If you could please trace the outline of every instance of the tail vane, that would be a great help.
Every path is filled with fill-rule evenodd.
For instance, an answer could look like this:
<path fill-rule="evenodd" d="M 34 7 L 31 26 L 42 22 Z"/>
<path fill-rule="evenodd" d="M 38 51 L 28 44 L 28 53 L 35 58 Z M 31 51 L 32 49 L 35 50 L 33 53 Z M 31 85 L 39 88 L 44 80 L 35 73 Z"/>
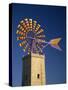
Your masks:
<path fill-rule="evenodd" d="M 61 40 L 61 38 L 56 38 L 51 40 L 50 40 L 49 44 L 54 48 L 55 48 L 61 51 L 61 49 L 59 45 L 59 43 Z"/>

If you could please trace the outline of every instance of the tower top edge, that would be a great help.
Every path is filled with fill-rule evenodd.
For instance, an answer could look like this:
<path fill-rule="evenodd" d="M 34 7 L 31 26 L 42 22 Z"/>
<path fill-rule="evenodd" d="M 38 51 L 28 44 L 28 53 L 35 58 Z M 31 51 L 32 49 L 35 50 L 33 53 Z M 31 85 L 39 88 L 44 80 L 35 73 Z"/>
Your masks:
<path fill-rule="evenodd" d="M 44 58 L 46 56 L 44 54 L 32 53 L 31 52 L 31 56 L 39 57 L 40 58 Z"/>

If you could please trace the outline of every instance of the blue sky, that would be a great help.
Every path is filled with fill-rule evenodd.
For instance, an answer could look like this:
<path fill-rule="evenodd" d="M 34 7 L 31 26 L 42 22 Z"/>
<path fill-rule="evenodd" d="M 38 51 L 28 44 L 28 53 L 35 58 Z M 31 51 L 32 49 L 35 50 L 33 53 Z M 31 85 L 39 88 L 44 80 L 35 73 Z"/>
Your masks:
<path fill-rule="evenodd" d="M 32 5 L 20 4 L 13 4 L 12 9 L 12 76 L 13 82 L 12 80 L 13 86 L 20 86 L 22 82 L 22 58 L 25 54 L 22 49 L 22 47 L 21 49 L 18 45 L 19 42 L 16 39 L 17 35 L 16 34 L 17 26 L 19 23 L 19 21 L 25 18 L 33 18 L 31 19 L 38 21 L 36 22 L 40 23 L 41 27 L 44 29 L 44 33 L 46 37 L 45 40 L 49 41 L 50 40 L 54 38 L 61 37 L 62 39 L 60 43 L 60 47 L 62 48 L 62 51 L 59 51 L 49 46 L 46 49 L 45 47 L 44 53 L 46 57 L 45 63 L 46 69 L 46 84 L 52 84 L 61 83 L 65 83 L 66 81 L 66 7 L 58 6 L 37 5 L 39 6 L 35 5 Z"/>

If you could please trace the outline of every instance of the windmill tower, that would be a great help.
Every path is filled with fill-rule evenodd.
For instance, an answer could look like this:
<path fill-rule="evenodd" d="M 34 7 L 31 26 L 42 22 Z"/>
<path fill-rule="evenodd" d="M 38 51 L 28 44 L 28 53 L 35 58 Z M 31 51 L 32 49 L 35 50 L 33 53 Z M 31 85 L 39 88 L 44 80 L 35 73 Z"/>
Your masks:
<path fill-rule="evenodd" d="M 20 22 L 17 28 L 18 29 L 16 33 L 17 33 L 18 37 L 17 36 L 17 40 L 21 41 L 23 41 L 19 43 L 19 46 L 22 47 L 24 52 L 28 54 L 27 55 L 23 57 L 23 65 L 22 70 L 23 68 L 22 81 L 22 85 L 26 86 L 31 85 L 45 85 L 46 83 L 46 78 L 45 63 L 45 56 L 43 52 L 43 50 L 46 46 L 50 45 L 55 48 L 61 50 L 59 46 L 58 45 L 58 44 L 61 39 L 62 38 L 58 38 L 48 41 L 50 42 L 46 42 L 45 39 L 44 31 L 41 27 L 40 24 L 37 23 L 37 21 L 31 19 L 27 19 L 27 18 L 21 21 Z"/>
<path fill-rule="evenodd" d="M 27 56 L 23 58 L 23 69 L 24 67 L 23 71 L 24 70 L 23 76 L 23 80 L 24 82 L 23 81 L 24 85 L 45 85 L 46 81 L 45 74 L 45 59 L 44 59 L 45 57 L 46 56 L 37 54 L 33 53 L 29 54 L 31 55 L 27 55 Z"/>

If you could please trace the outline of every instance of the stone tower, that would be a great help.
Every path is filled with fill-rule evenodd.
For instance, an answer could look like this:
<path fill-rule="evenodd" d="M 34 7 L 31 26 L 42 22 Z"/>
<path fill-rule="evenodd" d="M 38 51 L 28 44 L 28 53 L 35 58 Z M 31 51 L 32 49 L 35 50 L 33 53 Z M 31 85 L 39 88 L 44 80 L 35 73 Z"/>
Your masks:
<path fill-rule="evenodd" d="M 23 78 L 22 83 L 23 86 L 27 86 L 32 85 L 30 86 L 35 85 L 45 85 L 46 83 L 45 69 L 45 56 L 43 55 L 32 53 L 31 54 L 24 57 L 23 60 L 23 73 L 22 76 L 23 74 L 22 78 L 23 76 L 22 80 Z"/>

